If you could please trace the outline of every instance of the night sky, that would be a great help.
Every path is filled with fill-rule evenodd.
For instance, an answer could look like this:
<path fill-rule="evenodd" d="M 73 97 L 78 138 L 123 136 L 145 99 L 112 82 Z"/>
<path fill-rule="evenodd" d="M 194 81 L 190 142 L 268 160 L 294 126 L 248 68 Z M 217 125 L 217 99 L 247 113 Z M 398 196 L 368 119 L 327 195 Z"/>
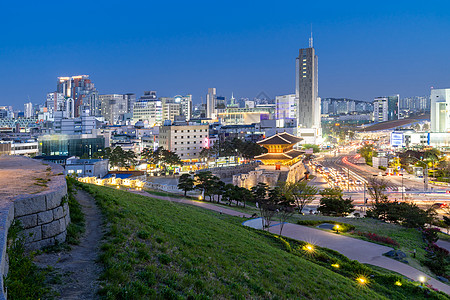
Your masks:
<path fill-rule="evenodd" d="M 374 97 L 398 93 L 402 96 L 429 95 L 431 86 L 443 88 L 450 87 L 450 2 L 423 1 L 365 1 L 254 1 L 244 4 L 239 1 L 228 1 L 218 4 L 214 1 L 35 1 L 0 1 L 0 105 L 11 105 L 20 110 L 29 98 L 34 103 L 44 102 L 46 93 L 56 90 L 56 77 L 84 74 L 90 75 L 100 93 L 136 93 L 138 97 L 146 90 L 157 90 L 159 97 L 191 93 L 196 104 L 206 97 L 207 87 L 216 87 L 219 95 L 253 98 L 263 91 L 271 97 L 295 92 L 295 60 L 299 48 L 307 47 L 312 23 L 314 34 L 314 44 L 319 60 L 319 96 L 324 97 L 343 97 L 371 101 Z"/>

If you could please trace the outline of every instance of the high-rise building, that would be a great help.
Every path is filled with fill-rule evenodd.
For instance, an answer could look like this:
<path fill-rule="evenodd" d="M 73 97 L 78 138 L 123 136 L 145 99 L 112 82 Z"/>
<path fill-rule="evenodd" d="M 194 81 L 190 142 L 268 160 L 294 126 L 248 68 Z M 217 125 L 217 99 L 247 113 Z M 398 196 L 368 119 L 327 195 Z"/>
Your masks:
<path fill-rule="evenodd" d="M 318 94 L 318 59 L 313 46 L 312 34 L 309 43 L 309 48 L 299 49 L 299 55 L 296 59 L 296 86 L 297 130 L 297 136 L 302 137 L 304 143 L 310 143 L 317 144 L 321 143 L 322 136 L 321 125 L 321 100 Z"/>
<path fill-rule="evenodd" d="M 391 96 L 385 97 L 379 97 L 375 98 L 373 103 L 374 109 L 374 122 L 381 122 L 395 120 L 399 120 L 399 94 Z"/>
<path fill-rule="evenodd" d="M 431 89 L 431 114 L 430 116 L 431 120 L 431 132 L 450 132 L 450 88 L 445 89 Z"/>
<path fill-rule="evenodd" d="M 100 107 L 101 114 L 109 124 L 113 125 L 118 123 L 121 117 L 128 112 L 128 102 L 124 95 L 120 94 L 109 94 L 105 95 L 99 95 L 99 99 L 101 108 Z"/>
<path fill-rule="evenodd" d="M 178 95 L 174 97 L 175 101 L 175 103 L 180 103 L 181 107 L 180 115 L 183 115 L 188 122 L 192 117 L 192 95 L 189 94 L 184 96 Z"/>
<path fill-rule="evenodd" d="M 70 98 L 74 99 L 74 116 L 76 117 L 80 116 L 82 111 L 89 111 L 89 115 L 96 116 L 100 115 L 100 105 L 98 99 L 98 92 L 89 78 L 89 75 L 77 75 L 79 76 L 65 77 L 58 77 L 57 88 L 57 92 L 63 94 L 65 98 Z"/>
<path fill-rule="evenodd" d="M 33 116 L 34 115 L 33 112 L 33 104 L 30 102 L 24 104 L 24 116 L 25 118 L 29 118 Z"/>
<path fill-rule="evenodd" d="M 48 112 L 53 114 L 56 111 L 65 111 L 66 109 L 66 103 L 64 95 L 61 93 L 55 92 L 51 92 L 53 93 L 48 93 L 47 96 L 46 105 Z"/>
<path fill-rule="evenodd" d="M 295 102 L 296 96 L 295 94 L 292 94 L 288 95 L 276 96 L 276 102 L 275 119 L 279 120 L 284 119 L 289 119 L 296 118 L 296 109 Z"/>
<path fill-rule="evenodd" d="M 124 94 L 123 97 L 127 102 L 127 113 L 128 113 L 132 114 L 133 112 L 134 103 L 136 102 L 136 95 L 133 93 L 126 93 L 128 94 Z"/>
<path fill-rule="evenodd" d="M 215 119 L 217 118 L 216 105 L 216 88 L 208 88 L 208 93 L 206 97 L 207 102 L 206 105 L 206 117 L 208 118 Z"/>
<path fill-rule="evenodd" d="M 151 127 L 161 125 L 163 120 L 162 102 L 158 99 L 156 95 L 156 91 L 145 91 L 143 96 L 142 96 L 135 102 L 133 110 L 133 124 L 139 121 L 143 121 L 146 124 Z"/>
<path fill-rule="evenodd" d="M 318 96 L 318 58 L 315 54 L 315 50 L 311 44 L 309 48 L 299 50 L 299 55 L 296 61 L 296 90 L 298 123 L 297 123 L 300 128 L 321 128 L 320 103 L 320 99 Z"/>

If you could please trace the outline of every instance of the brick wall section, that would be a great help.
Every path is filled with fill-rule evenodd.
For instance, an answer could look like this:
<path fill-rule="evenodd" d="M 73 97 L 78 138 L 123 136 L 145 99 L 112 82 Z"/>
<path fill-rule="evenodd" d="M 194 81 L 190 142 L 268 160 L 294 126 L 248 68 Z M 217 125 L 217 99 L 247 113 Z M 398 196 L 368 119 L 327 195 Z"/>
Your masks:
<path fill-rule="evenodd" d="M 56 175 L 51 177 L 51 181 L 47 183 L 48 188 L 44 191 L 36 194 L 27 194 L 14 197 L 12 201 L 4 204 L 0 205 L 0 253 L 1 257 L 0 266 L 0 286 L 2 287 L 0 291 L 0 300 L 6 299 L 6 294 L 4 290 L 4 279 L 8 272 L 8 258 L 6 253 L 8 229 L 14 220 L 20 220 L 24 230 L 25 247 L 29 250 L 36 250 L 46 246 L 54 245 L 56 241 L 61 242 L 65 242 L 67 231 L 67 227 L 70 221 L 67 193 L 67 187 L 64 175 Z M 65 172 L 59 165 L 49 164 L 52 168 L 53 175 Z"/>

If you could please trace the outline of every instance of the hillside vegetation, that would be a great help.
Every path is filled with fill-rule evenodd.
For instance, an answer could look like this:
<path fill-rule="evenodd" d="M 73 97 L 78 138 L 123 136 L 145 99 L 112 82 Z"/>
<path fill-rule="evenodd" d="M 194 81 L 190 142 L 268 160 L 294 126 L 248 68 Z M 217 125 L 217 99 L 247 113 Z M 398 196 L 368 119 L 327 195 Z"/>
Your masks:
<path fill-rule="evenodd" d="M 225 298 L 246 299 L 250 298 L 273 299 L 381 299 L 389 298 L 407 299 L 414 295 L 417 300 L 425 296 L 422 289 L 405 282 L 403 287 L 395 286 L 393 279 L 386 279 L 385 287 L 378 283 L 361 286 L 347 271 L 340 274 L 316 263 L 310 258 L 299 255 L 300 250 L 292 251 L 286 248 L 287 242 L 242 226 L 243 219 L 223 215 L 195 207 L 151 198 L 109 188 L 83 184 L 82 187 L 94 196 L 104 215 L 107 231 L 103 245 L 100 260 L 104 265 L 100 295 L 107 299 L 143 299 L 154 298 L 177 299 L 221 299 Z M 444 295 L 429 291 L 430 298 L 448 299 Z M 321 258 L 327 257 L 325 251 Z"/>

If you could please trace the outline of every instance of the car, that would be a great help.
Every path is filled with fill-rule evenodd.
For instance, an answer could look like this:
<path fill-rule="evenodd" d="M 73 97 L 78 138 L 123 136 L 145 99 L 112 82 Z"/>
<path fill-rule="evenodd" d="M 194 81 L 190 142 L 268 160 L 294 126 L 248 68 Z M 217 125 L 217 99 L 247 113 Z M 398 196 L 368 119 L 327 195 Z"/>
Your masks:
<path fill-rule="evenodd" d="M 431 206 L 434 208 L 444 208 L 448 206 L 448 204 L 446 203 L 435 203 Z"/>
<path fill-rule="evenodd" d="M 355 182 L 357 185 L 361 185 L 362 183 L 360 180 L 356 180 Z"/>

